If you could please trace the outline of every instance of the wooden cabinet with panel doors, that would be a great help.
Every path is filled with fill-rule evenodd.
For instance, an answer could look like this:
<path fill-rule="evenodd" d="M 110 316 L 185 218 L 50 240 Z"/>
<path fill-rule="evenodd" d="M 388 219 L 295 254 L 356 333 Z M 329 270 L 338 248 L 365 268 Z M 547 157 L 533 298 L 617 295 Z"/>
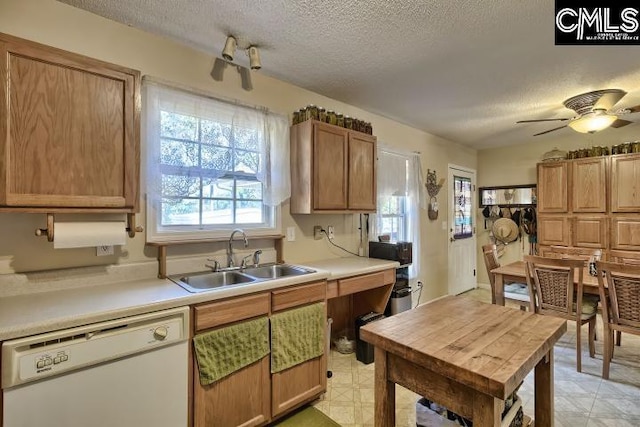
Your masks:
<path fill-rule="evenodd" d="M 140 154 L 139 150 L 140 72 L 130 69 L 0 33 L 0 156 L 3 160 L 0 168 L 0 206 L 5 210 L 36 212 L 138 212 Z"/>
<path fill-rule="evenodd" d="M 578 159 L 538 164 L 538 201 L 546 202 L 544 209 L 539 205 L 538 228 L 538 240 L 542 253 L 549 245 L 556 245 L 579 248 L 603 249 L 605 258 L 610 249 L 640 251 L 640 154 L 625 154 L 618 155 Z M 568 194 L 565 211 L 562 194 Z"/>
<path fill-rule="evenodd" d="M 374 136 L 313 120 L 307 121 L 291 126 L 291 178 L 292 192 L 289 211 L 293 214 L 376 212 L 376 137 Z"/>
<path fill-rule="evenodd" d="M 193 386 L 192 418 L 194 427 L 219 426 L 223 427 L 242 426 L 246 427 L 266 425 L 275 419 L 316 398 L 326 390 L 327 355 L 325 351 L 321 356 L 316 357 L 275 373 L 271 372 L 271 353 L 207 385 L 200 384 L 197 357 L 192 356 Z M 200 304 L 193 307 L 194 335 L 213 331 L 313 304 L 326 302 L 326 281 L 320 281 L 244 296 L 234 297 L 224 300 Z M 322 322 L 326 325 L 326 305 L 324 305 Z M 227 344 L 232 347 L 235 343 L 230 340 Z M 298 337 L 303 342 L 305 337 Z"/>

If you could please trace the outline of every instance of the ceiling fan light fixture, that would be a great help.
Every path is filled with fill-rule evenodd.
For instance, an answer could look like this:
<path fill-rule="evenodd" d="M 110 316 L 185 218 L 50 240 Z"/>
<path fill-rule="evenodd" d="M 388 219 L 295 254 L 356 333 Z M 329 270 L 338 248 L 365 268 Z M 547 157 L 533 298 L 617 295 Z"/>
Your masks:
<path fill-rule="evenodd" d="M 233 59 L 237 45 L 237 43 L 236 39 L 232 36 L 228 36 L 226 40 L 225 45 L 222 52 L 222 57 L 227 61 L 233 61 Z"/>
<path fill-rule="evenodd" d="M 608 127 L 617 120 L 617 116 L 612 114 L 608 114 L 603 110 L 594 110 L 593 112 L 587 113 L 576 119 L 571 121 L 568 125 L 570 127 L 574 130 L 581 133 L 594 133 L 602 130 Z"/>

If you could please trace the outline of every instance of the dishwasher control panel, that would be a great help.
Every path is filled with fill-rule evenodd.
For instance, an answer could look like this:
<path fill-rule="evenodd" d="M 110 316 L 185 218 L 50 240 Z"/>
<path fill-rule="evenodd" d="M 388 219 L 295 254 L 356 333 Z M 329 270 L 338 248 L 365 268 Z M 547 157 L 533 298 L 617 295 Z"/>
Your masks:
<path fill-rule="evenodd" d="M 189 308 L 184 307 L 125 318 L 4 342 L 2 346 L 2 389 L 84 367 L 112 361 L 132 354 L 151 350 L 187 340 L 189 335 Z"/>

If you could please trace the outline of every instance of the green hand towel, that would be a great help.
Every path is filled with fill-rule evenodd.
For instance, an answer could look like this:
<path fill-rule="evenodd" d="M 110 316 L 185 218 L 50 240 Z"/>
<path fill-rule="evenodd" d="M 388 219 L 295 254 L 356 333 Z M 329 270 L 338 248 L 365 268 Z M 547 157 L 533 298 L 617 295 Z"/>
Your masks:
<path fill-rule="evenodd" d="M 271 316 L 271 372 L 275 373 L 322 355 L 325 348 L 325 324 L 324 303 L 318 303 L 312 305 L 275 314 Z"/>
<path fill-rule="evenodd" d="M 196 335 L 193 339 L 195 352 L 199 370 L 200 381 L 201 385 L 208 385 L 234 372 L 259 360 L 269 353 L 269 333 L 267 316 L 253 320 Z"/>

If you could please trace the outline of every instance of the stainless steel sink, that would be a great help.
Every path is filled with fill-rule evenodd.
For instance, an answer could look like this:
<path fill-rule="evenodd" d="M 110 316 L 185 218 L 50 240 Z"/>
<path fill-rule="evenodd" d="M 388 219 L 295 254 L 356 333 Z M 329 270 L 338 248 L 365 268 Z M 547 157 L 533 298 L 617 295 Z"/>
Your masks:
<path fill-rule="evenodd" d="M 237 271 L 225 271 L 221 272 L 212 272 L 198 273 L 187 275 L 181 275 L 169 277 L 170 280 L 184 288 L 188 291 L 196 293 L 210 290 L 222 287 L 243 285 L 250 284 L 257 281 L 255 277 L 250 277 Z"/>
<path fill-rule="evenodd" d="M 272 279 L 284 277 L 297 276 L 316 272 L 313 270 L 301 267 L 284 264 L 275 264 L 277 265 L 264 266 L 244 269 L 243 273 L 249 276 L 261 279 Z"/>
<path fill-rule="evenodd" d="M 218 289 L 225 287 L 248 285 L 286 277 L 298 276 L 316 272 L 314 270 L 298 266 L 283 264 L 277 264 L 273 265 L 266 265 L 257 267 L 226 271 L 207 272 L 170 276 L 169 279 L 190 292 L 196 293 Z"/>

